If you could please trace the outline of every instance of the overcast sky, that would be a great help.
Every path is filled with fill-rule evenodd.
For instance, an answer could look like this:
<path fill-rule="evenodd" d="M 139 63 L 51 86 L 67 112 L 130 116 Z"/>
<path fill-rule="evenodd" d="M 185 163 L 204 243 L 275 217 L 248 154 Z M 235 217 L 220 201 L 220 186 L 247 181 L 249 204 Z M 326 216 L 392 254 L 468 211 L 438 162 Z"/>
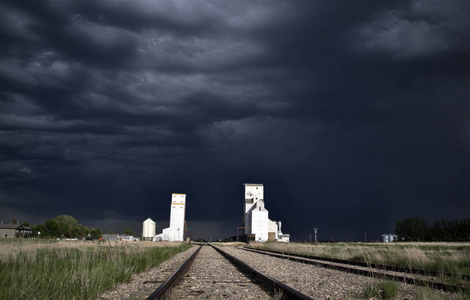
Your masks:
<path fill-rule="evenodd" d="M 76 217 L 81 224 L 118 232 L 129 226 L 141 235 L 142 223 L 148 217 L 157 222 L 158 231 L 168 226 L 171 192 L 187 193 L 186 219 L 194 237 L 215 238 L 236 235 L 236 226 L 242 226 L 244 183 L 264 183 L 266 207 L 272 220 L 282 220 L 282 230 L 295 238 L 308 238 L 314 226 L 319 228 L 319 239 L 362 239 L 366 231 L 370 237 L 392 232 L 398 219 L 419 216 L 431 223 L 438 218 L 464 218 L 470 215 L 470 4 L 469 0 L 359 1 L 320 0 L 302 1 L 162 1 L 148 0 L 36 1 L 0 0 L 0 217 L 6 224 L 14 218 L 36 224 L 64 213 Z"/>

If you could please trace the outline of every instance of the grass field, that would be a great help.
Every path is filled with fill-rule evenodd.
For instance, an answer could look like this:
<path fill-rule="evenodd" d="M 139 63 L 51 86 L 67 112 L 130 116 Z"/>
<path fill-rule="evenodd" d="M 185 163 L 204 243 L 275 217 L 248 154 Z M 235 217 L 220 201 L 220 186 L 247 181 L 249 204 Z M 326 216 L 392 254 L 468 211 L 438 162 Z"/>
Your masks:
<path fill-rule="evenodd" d="M 126 242 L 102 242 L 62 241 L 20 239 L 0 239 L 0 299 L 94 299 L 103 291 L 119 283 L 128 281 L 134 273 L 138 273 L 155 266 L 175 255 L 192 247 L 182 243 Z"/>
<path fill-rule="evenodd" d="M 470 243 L 400 243 L 396 244 L 392 243 L 369 244 L 357 243 L 336 243 L 314 244 L 288 243 L 286 244 L 280 243 L 252 243 L 251 246 L 268 250 L 274 250 L 288 253 L 301 254 L 324 257 L 351 260 L 361 262 L 391 265 L 453 273 L 457 275 L 465 274 L 470 275 Z"/>

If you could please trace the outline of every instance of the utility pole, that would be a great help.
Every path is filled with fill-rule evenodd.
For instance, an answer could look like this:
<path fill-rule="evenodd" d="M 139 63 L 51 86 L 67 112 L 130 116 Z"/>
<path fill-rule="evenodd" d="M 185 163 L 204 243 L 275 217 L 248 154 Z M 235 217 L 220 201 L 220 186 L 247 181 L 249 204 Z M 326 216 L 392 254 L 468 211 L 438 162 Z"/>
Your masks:
<path fill-rule="evenodd" d="M 318 228 L 314 227 L 313 229 L 315 234 L 315 243 L 317 243 L 317 234 Z"/>
<path fill-rule="evenodd" d="M 366 232 L 364 232 L 365 242 L 366 244 L 367 241 Z"/>

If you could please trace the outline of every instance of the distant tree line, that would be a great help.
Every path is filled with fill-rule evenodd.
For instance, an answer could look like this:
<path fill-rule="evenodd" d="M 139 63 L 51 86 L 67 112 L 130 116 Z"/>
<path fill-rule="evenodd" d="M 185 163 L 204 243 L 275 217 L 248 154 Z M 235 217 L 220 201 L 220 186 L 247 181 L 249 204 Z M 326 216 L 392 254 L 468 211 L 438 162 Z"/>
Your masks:
<path fill-rule="evenodd" d="M 95 238 L 99 238 L 103 235 L 101 229 L 95 228 L 88 228 L 88 227 L 78 223 L 78 222 L 74 217 L 67 215 L 60 215 L 35 226 L 30 226 L 33 230 L 33 236 L 38 236 L 38 232 L 40 232 L 40 238 L 74 238 L 81 239 L 88 236 L 91 236 Z M 27 225 L 23 224 L 23 225 L 28 226 L 30 225 L 25 222 Z"/>
<path fill-rule="evenodd" d="M 52 218 L 54 219 L 46 220 L 43 224 L 33 225 L 29 224 L 29 222 L 23 222 L 20 224 L 33 230 L 32 233 L 24 234 L 16 234 L 16 237 L 22 237 L 27 238 L 31 237 L 50 238 L 73 238 L 82 239 L 86 237 L 91 237 L 95 239 L 100 239 L 103 235 L 102 229 L 96 228 L 89 228 L 79 223 L 74 217 L 67 215 L 62 215 Z M 129 228 L 122 231 L 122 235 L 132 236 L 136 236 L 135 231 Z M 14 224 L 18 224 L 17 220 L 13 218 L 12 223 Z M 113 230 L 108 233 L 114 234 Z"/>
<path fill-rule="evenodd" d="M 408 218 L 397 222 L 395 232 L 398 236 L 399 240 L 412 241 L 470 241 L 470 218 L 466 218 L 459 220 L 440 219 L 435 221 L 430 228 L 424 218 L 414 217 L 416 218 Z"/>

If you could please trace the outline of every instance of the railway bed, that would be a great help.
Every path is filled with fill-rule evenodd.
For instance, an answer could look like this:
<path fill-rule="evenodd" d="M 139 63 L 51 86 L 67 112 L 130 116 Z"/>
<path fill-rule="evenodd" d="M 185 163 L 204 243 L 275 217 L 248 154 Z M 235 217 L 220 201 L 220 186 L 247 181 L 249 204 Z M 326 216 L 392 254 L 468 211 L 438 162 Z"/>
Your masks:
<path fill-rule="evenodd" d="M 420 286 L 430 287 L 441 290 L 451 292 L 468 291 L 468 287 L 464 285 L 459 285 L 449 284 L 438 281 L 435 277 L 440 274 L 437 272 L 418 269 L 396 267 L 376 264 L 368 264 L 352 261 L 318 257 L 309 257 L 305 255 L 299 255 L 283 253 L 276 251 L 263 250 L 245 246 L 244 245 L 243 250 L 298 262 L 308 264 L 316 265 L 324 268 L 328 268 L 351 273 L 366 276 L 397 281 Z M 468 275 L 461 278 L 468 280 Z M 446 273 L 443 275 L 451 275 Z"/>
<path fill-rule="evenodd" d="M 291 288 L 253 269 L 246 264 L 214 246 L 201 246 L 187 262 L 170 278 L 146 299 L 191 299 L 195 298 L 224 299 L 267 299 L 271 298 L 284 299 L 310 299 L 310 298 Z M 186 271 L 183 269 L 187 267 Z"/>
<path fill-rule="evenodd" d="M 185 252 L 178 254 L 170 260 L 163 263 L 158 267 L 134 276 L 131 282 L 119 285 L 115 289 L 106 291 L 99 299 L 119 299 L 123 300 L 138 299 L 182 299 L 205 298 L 213 299 L 222 298 L 259 298 L 266 299 L 270 298 L 301 299 L 357 299 L 361 298 L 365 286 L 375 286 L 385 279 L 354 274 L 304 263 L 244 250 L 233 247 L 212 248 L 206 245 L 202 247 L 195 246 Z M 261 283 L 260 275 L 255 275 L 253 269 L 246 275 L 239 273 L 246 267 L 232 266 L 219 254 L 214 249 L 223 249 L 228 256 L 234 257 L 248 265 L 265 274 L 261 276 L 275 278 L 278 283 Z M 419 291 L 416 286 L 402 282 L 397 282 L 399 290 L 397 295 L 401 299 L 414 299 Z M 188 270 L 181 270 L 181 277 L 176 279 L 172 287 L 161 288 L 177 270 L 199 248 L 201 252 L 194 258 L 192 265 L 188 263 Z M 439 293 L 452 300 L 453 294 L 435 289 L 432 293 Z M 297 294 L 291 296 L 282 290 L 282 285 Z M 155 293 L 160 289 L 159 296 Z"/>

